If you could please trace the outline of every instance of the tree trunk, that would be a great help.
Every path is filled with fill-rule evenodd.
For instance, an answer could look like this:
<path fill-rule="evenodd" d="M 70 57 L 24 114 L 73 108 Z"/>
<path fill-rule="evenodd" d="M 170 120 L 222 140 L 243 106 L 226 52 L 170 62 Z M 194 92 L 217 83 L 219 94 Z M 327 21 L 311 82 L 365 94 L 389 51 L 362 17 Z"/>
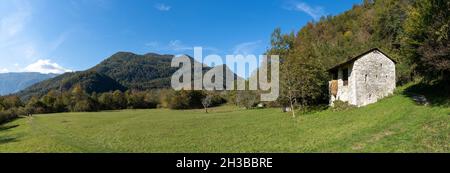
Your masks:
<path fill-rule="evenodd" d="M 290 101 L 290 105 L 292 114 L 292 117 L 295 118 L 296 117 L 295 114 L 294 106 L 292 98 Z"/>
<path fill-rule="evenodd" d="M 204 107 L 205 111 L 205 113 L 208 113 L 208 111 L 207 107 Z"/>

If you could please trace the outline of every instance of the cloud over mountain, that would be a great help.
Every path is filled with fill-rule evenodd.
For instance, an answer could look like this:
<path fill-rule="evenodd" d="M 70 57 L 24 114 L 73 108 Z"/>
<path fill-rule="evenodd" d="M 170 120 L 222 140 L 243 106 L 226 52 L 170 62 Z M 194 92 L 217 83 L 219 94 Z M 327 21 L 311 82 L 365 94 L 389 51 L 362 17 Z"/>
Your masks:
<path fill-rule="evenodd" d="M 25 67 L 23 71 L 28 72 L 37 72 L 47 74 L 52 73 L 57 74 L 61 74 L 66 72 L 70 72 L 73 70 L 70 70 L 61 66 L 56 63 L 51 62 L 51 60 L 46 59 L 44 60 L 39 60 L 36 62 Z"/>

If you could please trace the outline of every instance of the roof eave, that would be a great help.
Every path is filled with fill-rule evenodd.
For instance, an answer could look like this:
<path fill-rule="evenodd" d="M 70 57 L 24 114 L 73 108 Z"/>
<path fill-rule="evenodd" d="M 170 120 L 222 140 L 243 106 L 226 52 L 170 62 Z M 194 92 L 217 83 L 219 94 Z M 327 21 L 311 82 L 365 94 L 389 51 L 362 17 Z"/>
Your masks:
<path fill-rule="evenodd" d="M 383 54 L 384 55 L 396 64 L 397 62 L 382 51 L 378 48 L 373 48 L 359 55 L 345 61 L 336 65 L 326 71 L 331 72 L 337 70 L 338 68 L 353 62 L 365 55 L 376 50 L 377 51 Z"/>

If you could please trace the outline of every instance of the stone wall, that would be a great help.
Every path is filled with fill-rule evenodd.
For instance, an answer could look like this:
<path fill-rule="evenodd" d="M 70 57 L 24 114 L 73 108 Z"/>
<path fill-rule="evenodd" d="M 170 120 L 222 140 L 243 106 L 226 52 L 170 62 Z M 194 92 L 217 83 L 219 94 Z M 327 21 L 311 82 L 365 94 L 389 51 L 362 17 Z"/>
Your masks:
<path fill-rule="evenodd" d="M 354 62 L 353 71 L 354 71 L 355 79 L 356 98 L 355 102 L 357 106 L 363 106 L 368 104 L 377 102 L 380 99 L 393 93 L 396 86 L 395 63 L 379 51 L 374 51 L 365 55 Z"/>
<path fill-rule="evenodd" d="M 392 94 L 396 85 L 395 78 L 395 63 L 382 53 L 376 50 L 373 51 L 362 56 L 354 62 L 347 65 L 343 66 L 338 69 L 338 91 L 336 97 L 330 94 L 330 106 L 336 100 L 346 101 L 353 105 L 362 106 L 378 101 L 379 99 Z M 343 75 L 343 71 L 348 67 L 348 85 L 344 87 Z"/>
<path fill-rule="evenodd" d="M 349 64 L 342 67 L 338 69 L 338 80 L 337 78 L 338 85 L 338 89 L 336 97 L 332 96 L 331 95 L 330 102 L 331 106 L 335 100 L 339 100 L 348 102 L 351 104 L 356 104 L 355 100 L 355 91 L 354 93 L 355 87 L 355 83 L 353 82 L 355 79 L 352 68 L 353 68 L 353 64 Z M 344 69 L 348 69 L 348 85 L 344 85 L 344 81 L 343 78 L 344 74 Z"/>

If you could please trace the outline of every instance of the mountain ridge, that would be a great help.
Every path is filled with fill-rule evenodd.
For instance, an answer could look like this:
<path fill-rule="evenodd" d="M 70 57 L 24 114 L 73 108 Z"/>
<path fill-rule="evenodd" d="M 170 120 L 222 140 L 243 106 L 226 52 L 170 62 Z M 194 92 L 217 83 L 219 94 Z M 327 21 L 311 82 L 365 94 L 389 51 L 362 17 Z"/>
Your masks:
<path fill-rule="evenodd" d="M 45 80 L 28 87 L 16 93 L 14 93 L 23 99 L 26 100 L 34 96 L 42 96 L 52 90 L 56 90 L 67 91 L 73 88 L 74 86 L 79 85 L 88 93 L 99 93 L 118 90 L 124 91 L 127 90 L 145 90 L 169 88 L 170 87 L 171 77 L 178 69 L 170 66 L 174 55 L 152 53 L 148 53 L 141 55 L 130 52 L 120 51 L 105 59 L 98 64 L 84 71 L 71 72 L 65 73 L 57 77 Z M 223 68 L 224 74 L 231 73 L 237 78 L 239 77 L 228 68 Z M 203 72 L 218 68 L 210 67 L 203 65 Z M 199 63 L 189 56 L 185 55 L 190 59 L 192 64 Z"/>
<path fill-rule="evenodd" d="M 55 74 L 51 73 L 47 74 L 35 72 L 10 72 L 8 73 L 0 73 L 0 95 L 6 95 L 14 93 L 26 88 L 36 83 L 40 82 L 44 80 L 58 76 L 58 74 Z"/>

